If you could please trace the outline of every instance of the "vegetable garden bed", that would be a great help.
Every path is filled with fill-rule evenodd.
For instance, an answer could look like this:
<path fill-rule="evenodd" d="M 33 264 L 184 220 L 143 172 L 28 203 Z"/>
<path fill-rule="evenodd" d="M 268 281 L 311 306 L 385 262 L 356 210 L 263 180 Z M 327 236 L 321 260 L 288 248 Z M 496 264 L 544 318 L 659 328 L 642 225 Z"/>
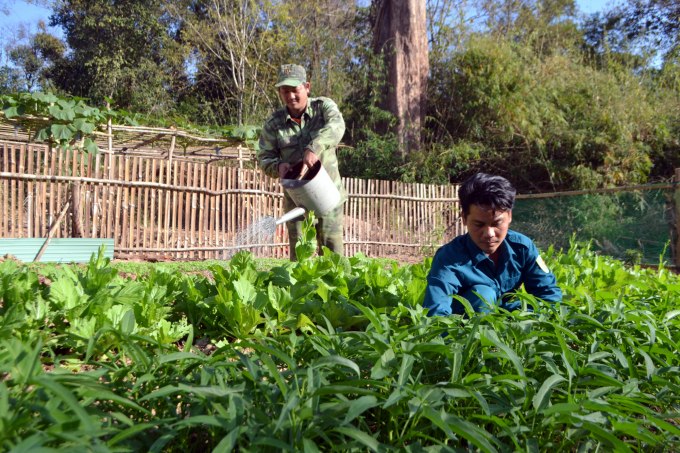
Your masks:
<path fill-rule="evenodd" d="M 330 254 L 259 271 L 251 254 L 241 251 L 227 267 L 212 266 L 213 279 L 165 268 L 154 268 L 134 280 L 121 278 L 106 258 L 93 258 L 88 267 L 42 267 L 51 284 L 41 283 L 35 270 L 8 260 L 0 265 L 0 448 L 4 451 L 161 451 L 270 452 L 278 451 L 471 452 L 673 451 L 680 448 L 680 429 L 678 425 L 680 281 L 670 271 L 632 268 L 574 245 L 569 252 L 544 254 L 566 296 L 556 308 L 538 304 L 535 312 L 491 313 L 464 320 L 457 317 L 430 319 L 421 305 L 430 259 L 422 264 L 385 269 L 382 264 L 358 255 L 349 259 Z M 536 302 L 528 294 L 516 295 L 528 304 Z"/>

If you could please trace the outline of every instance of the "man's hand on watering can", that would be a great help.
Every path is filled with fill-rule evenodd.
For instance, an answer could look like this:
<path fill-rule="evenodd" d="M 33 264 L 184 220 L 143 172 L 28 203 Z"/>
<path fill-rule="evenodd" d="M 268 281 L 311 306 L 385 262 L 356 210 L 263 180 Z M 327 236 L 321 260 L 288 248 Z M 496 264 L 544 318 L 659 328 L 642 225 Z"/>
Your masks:
<path fill-rule="evenodd" d="M 291 170 L 291 165 L 288 163 L 282 162 L 284 163 L 280 163 L 278 169 L 281 180 L 282 178 L 283 180 L 287 172 Z"/>
<path fill-rule="evenodd" d="M 313 167 L 319 160 L 315 153 L 310 150 L 312 149 L 306 149 L 306 150 L 303 157 L 303 162 L 306 167 L 309 168 Z"/>

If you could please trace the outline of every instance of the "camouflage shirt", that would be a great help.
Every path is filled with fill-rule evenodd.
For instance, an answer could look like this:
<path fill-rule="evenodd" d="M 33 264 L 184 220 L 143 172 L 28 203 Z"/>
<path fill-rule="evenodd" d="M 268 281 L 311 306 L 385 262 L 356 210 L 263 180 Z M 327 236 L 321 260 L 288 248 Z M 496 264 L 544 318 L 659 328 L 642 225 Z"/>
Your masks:
<path fill-rule="evenodd" d="M 279 178 L 278 168 L 280 163 L 284 162 L 294 164 L 302 161 L 305 150 L 310 149 L 320 160 L 341 194 L 341 203 L 345 201 L 347 197 L 339 174 L 336 147 L 342 138 L 345 130 L 344 120 L 337 106 L 331 99 L 322 97 L 314 98 L 309 97 L 307 103 L 307 107 L 302 116 L 300 124 L 293 120 L 285 106 L 275 112 L 266 119 L 262 131 L 259 142 L 258 161 L 261 168 L 267 175 L 273 178 Z"/>

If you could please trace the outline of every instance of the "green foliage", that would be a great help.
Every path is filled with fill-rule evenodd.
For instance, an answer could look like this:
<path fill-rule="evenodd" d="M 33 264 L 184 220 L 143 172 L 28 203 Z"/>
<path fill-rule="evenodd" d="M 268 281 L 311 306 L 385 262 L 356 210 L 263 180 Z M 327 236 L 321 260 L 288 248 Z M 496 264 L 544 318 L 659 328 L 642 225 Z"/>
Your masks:
<path fill-rule="evenodd" d="M 99 152 L 92 133 L 105 130 L 107 122 L 110 118 L 114 124 L 121 123 L 132 126 L 148 125 L 157 126 L 178 126 L 185 130 L 197 132 L 206 135 L 226 139 L 235 143 L 240 142 L 255 148 L 261 126 L 244 126 L 240 127 L 228 126 L 219 128 L 197 127 L 184 122 L 179 118 L 162 120 L 137 114 L 132 114 L 124 110 L 100 109 L 88 104 L 89 99 L 72 96 L 64 97 L 48 93 L 35 92 L 6 95 L 0 95 L 0 103 L 5 120 L 10 120 L 27 128 L 33 140 L 52 141 L 60 148 L 66 150 L 72 149 L 71 141 L 76 141 L 78 146 L 91 153 Z M 185 141 L 192 140 L 180 137 L 177 141 L 181 144 Z"/>
<path fill-rule="evenodd" d="M 537 312 L 491 313 L 462 318 L 427 318 L 421 303 L 431 259 L 419 265 L 387 268 L 359 255 L 348 259 L 331 253 L 259 272 L 251 253 L 239 252 L 227 267 L 213 266 L 213 279 L 158 269 L 136 280 L 123 280 L 100 253 L 84 268 L 52 269 L 49 286 L 40 283 L 35 273 L 10 261 L 0 264 L 0 377 L 0 445 L 7 451 L 67 449 L 82 451 L 185 451 L 197 448 L 215 451 L 399 451 L 410 452 L 443 451 L 673 451 L 680 445 L 680 431 L 677 427 L 679 312 L 678 302 L 679 279 L 660 266 L 655 272 L 630 267 L 576 246 L 564 254 L 544 253 L 566 297 L 554 307 L 540 304 L 523 291 L 515 296 L 537 307 Z M 32 318 L 20 307 L 42 300 L 47 308 Z M 88 337 L 73 332 L 74 327 L 93 321 Z M 215 347 L 204 349 L 207 340 Z"/>
<path fill-rule="evenodd" d="M 182 71 L 185 54 L 184 49 L 173 37 L 174 24 L 165 13 L 163 3 L 157 0 L 129 1 L 125 0 L 97 1 L 69 0 L 55 4 L 50 20 L 50 26 L 61 26 L 70 52 L 62 58 L 56 59 L 51 70 L 51 80 L 57 88 L 73 95 L 90 98 L 101 105 L 107 96 L 118 106 L 128 110 L 162 114 L 170 113 L 174 104 L 171 90 L 183 89 L 183 78 L 174 77 Z"/>
<path fill-rule="evenodd" d="M 309 259 L 315 254 L 317 249 L 316 232 L 314 225 L 315 216 L 313 211 L 309 213 L 307 218 L 303 221 L 302 228 L 302 233 L 297 242 L 295 247 L 296 255 L 299 261 L 303 262 Z"/>
<path fill-rule="evenodd" d="M 648 179 L 654 165 L 667 147 L 674 146 L 667 130 L 677 121 L 676 112 L 668 108 L 670 98 L 676 99 L 677 92 L 665 92 L 663 96 L 639 82 L 639 78 L 622 67 L 612 67 L 605 71 L 595 71 L 572 52 L 558 52 L 547 55 L 536 54 L 530 44 L 510 42 L 483 37 L 471 40 L 464 50 L 454 55 L 442 69 L 453 76 L 433 79 L 431 101 L 435 105 L 448 104 L 434 127 L 452 131 L 450 155 L 453 169 L 463 170 L 464 174 L 484 170 L 508 176 L 521 188 L 542 191 L 565 187 L 586 188 L 642 183 Z M 453 103 L 448 93 L 457 93 Z"/>

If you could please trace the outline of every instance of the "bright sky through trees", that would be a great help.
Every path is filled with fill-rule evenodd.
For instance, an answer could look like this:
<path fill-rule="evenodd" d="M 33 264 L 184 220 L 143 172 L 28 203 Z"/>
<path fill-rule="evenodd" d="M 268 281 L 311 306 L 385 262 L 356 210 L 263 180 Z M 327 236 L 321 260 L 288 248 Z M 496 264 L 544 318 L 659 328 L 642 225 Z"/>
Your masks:
<path fill-rule="evenodd" d="M 9 15 L 0 14 L 0 26 L 4 27 L 21 23 L 35 23 L 41 19 L 48 23 L 51 10 L 42 6 L 32 4 L 28 4 L 20 0 L 17 0 L 8 4 Z M 608 5 L 621 3 L 620 1 L 614 0 L 576 0 L 582 12 L 588 14 L 600 11 L 606 10 Z M 49 30 L 54 34 L 61 37 L 61 30 L 57 27 L 53 27 Z"/>

